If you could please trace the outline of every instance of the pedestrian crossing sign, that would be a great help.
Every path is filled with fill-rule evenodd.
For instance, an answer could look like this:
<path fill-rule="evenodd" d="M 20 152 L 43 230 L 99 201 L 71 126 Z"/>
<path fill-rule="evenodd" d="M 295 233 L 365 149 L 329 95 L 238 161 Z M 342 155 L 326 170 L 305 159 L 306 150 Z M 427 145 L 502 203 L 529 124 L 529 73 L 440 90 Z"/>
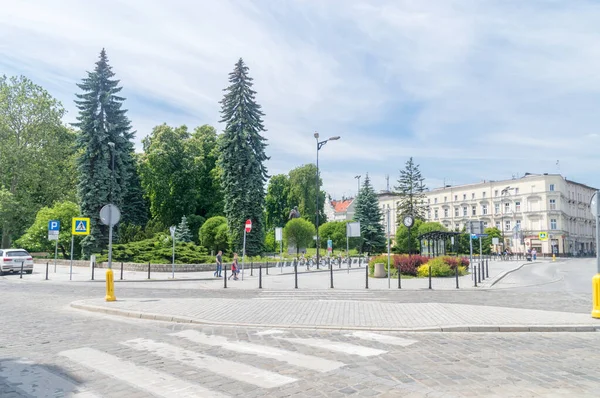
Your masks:
<path fill-rule="evenodd" d="M 72 235 L 89 235 L 90 233 L 90 218 L 78 217 L 76 217 L 72 219 Z"/>

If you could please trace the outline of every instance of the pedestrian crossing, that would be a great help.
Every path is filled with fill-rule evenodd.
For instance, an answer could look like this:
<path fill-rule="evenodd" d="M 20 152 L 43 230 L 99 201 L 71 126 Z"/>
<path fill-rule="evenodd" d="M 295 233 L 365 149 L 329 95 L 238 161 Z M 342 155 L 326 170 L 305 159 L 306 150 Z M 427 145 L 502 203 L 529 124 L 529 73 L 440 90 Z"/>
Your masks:
<path fill-rule="evenodd" d="M 58 353 L 59 362 L 64 361 L 61 365 L 76 369 L 91 377 L 87 382 L 69 380 L 30 362 L 14 361 L 8 366 L 0 360 L 0 379 L 5 378 L 23 392 L 35 397 L 55 397 L 96 398 L 111 395 L 101 387 L 112 383 L 103 382 L 97 391 L 93 383 L 98 377 L 119 383 L 117 392 L 131 391 L 132 395 L 143 393 L 160 397 L 215 397 L 242 396 L 246 385 L 264 392 L 264 396 L 278 389 L 292 388 L 319 375 L 318 379 L 339 374 L 340 370 L 359 361 L 390 354 L 395 350 L 405 349 L 419 341 L 388 334 L 359 331 L 330 335 L 321 333 L 316 336 L 275 329 L 251 331 L 249 339 L 238 339 L 218 334 L 207 333 L 197 329 L 187 329 L 176 332 L 170 332 L 158 338 L 141 337 L 119 341 L 106 351 L 95 347 L 84 347 L 65 350 Z"/>
<path fill-rule="evenodd" d="M 352 291 L 336 291 L 326 292 L 318 291 L 286 290 L 277 291 L 275 290 L 262 290 L 255 299 L 260 300 L 309 300 L 314 301 L 325 300 L 354 301 L 358 300 L 363 301 L 382 301 L 382 296 L 370 291 L 362 291 L 358 290 Z"/>

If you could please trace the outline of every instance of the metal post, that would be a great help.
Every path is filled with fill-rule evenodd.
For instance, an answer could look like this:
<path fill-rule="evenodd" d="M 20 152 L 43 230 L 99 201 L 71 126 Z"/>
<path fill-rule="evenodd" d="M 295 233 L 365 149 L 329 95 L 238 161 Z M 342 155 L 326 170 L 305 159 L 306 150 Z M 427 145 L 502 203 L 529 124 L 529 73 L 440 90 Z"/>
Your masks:
<path fill-rule="evenodd" d="M 74 243 L 74 236 L 72 235 L 71 243 L 71 247 L 70 268 L 70 273 L 69 280 L 72 280 L 72 273 L 73 261 Z"/>
<path fill-rule="evenodd" d="M 334 288 L 333 277 L 333 268 L 331 264 L 331 258 L 328 258 L 328 262 L 330 273 L 330 288 L 332 289 Z"/>
<path fill-rule="evenodd" d="M 429 266 L 428 272 L 429 286 L 429 287 L 427 288 L 432 289 L 432 275 L 431 266 Z"/>
<path fill-rule="evenodd" d="M 483 281 L 485 281 L 485 266 L 483 261 L 481 259 L 480 262 L 480 273 Z"/>
<path fill-rule="evenodd" d="M 299 288 L 298 287 L 298 281 L 297 264 L 297 259 L 295 259 L 294 261 L 294 265 L 295 283 L 295 289 Z"/>
<path fill-rule="evenodd" d="M 245 257 L 246 239 L 246 230 L 244 226 L 244 233 L 243 244 L 243 248 L 242 267 L 242 273 L 241 271 L 242 277 L 242 282 L 244 279 L 244 271 Z"/>
<path fill-rule="evenodd" d="M 49 264 L 47 261 L 46 266 L 46 272 L 45 279 L 48 280 L 48 268 Z"/>
<path fill-rule="evenodd" d="M 398 264 L 398 289 L 401 289 L 401 266 L 402 265 Z"/>
<path fill-rule="evenodd" d="M 122 265 L 124 265 L 122 261 L 121 263 L 120 274 L 120 280 L 123 280 L 123 270 L 124 266 Z"/>
<path fill-rule="evenodd" d="M 55 242 L 55 249 L 54 266 L 54 273 L 56 273 L 57 263 L 57 252 L 58 242 L 58 238 Z"/>
<path fill-rule="evenodd" d="M 458 273 L 459 268 L 458 263 L 455 268 L 455 274 L 456 284 L 456 288 L 459 289 L 459 271 Z"/>
<path fill-rule="evenodd" d="M 473 265 L 471 262 L 470 264 L 472 267 L 473 273 L 474 287 L 477 287 L 477 267 L 473 266 Z"/>
<path fill-rule="evenodd" d="M 368 264 L 365 268 L 365 274 L 366 278 L 365 280 L 366 284 L 365 285 L 365 289 L 369 289 L 369 268 Z"/>
<path fill-rule="evenodd" d="M 266 264 L 266 275 L 269 275 L 269 263 L 267 259 Z"/>
<path fill-rule="evenodd" d="M 319 155 L 320 145 L 317 133 L 315 133 L 317 143 L 316 164 L 316 224 L 315 222 L 316 230 L 316 255 L 317 269 L 319 269 L 319 264 L 320 256 L 319 249 L 320 251 L 319 232 L 319 196 L 320 192 L 319 175 Z"/>
<path fill-rule="evenodd" d="M 91 279 L 93 282 L 94 278 L 95 262 L 96 261 L 93 261 L 92 264 L 92 270 Z"/>
<path fill-rule="evenodd" d="M 151 264 L 149 261 L 148 266 L 148 279 L 152 278 L 151 277 L 150 275 L 151 273 Z"/>
<path fill-rule="evenodd" d="M 263 264 L 259 263 L 259 289 L 262 289 L 262 265 Z"/>
<path fill-rule="evenodd" d="M 473 263 L 473 253 L 472 234 L 472 224 L 473 223 L 469 222 L 469 234 L 470 252 L 470 257 L 469 259 L 470 263 L 468 264 L 472 265 Z"/>
<path fill-rule="evenodd" d="M 387 267 L 388 285 L 388 289 L 392 288 L 391 287 L 390 274 L 391 274 L 390 263 L 390 210 L 388 207 L 387 212 Z"/>
<path fill-rule="evenodd" d="M 224 278 L 223 276 L 224 284 L 224 288 L 227 288 L 227 266 L 226 263 L 223 267 L 224 271 Z"/>
<path fill-rule="evenodd" d="M 489 274 L 488 259 L 486 259 L 485 262 L 486 274 L 486 278 L 489 278 Z"/>
<path fill-rule="evenodd" d="M 478 263 L 478 273 L 477 271 L 478 282 L 481 283 L 481 263 Z"/>
<path fill-rule="evenodd" d="M 173 237 L 172 242 L 173 240 L 172 249 L 172 279 L 176 279 L 174 278 L 175 266 L 175 239 L 173 234 Z"/>
<path fill-rule="evenodd" d="M 23 272 L 24 262 L 26 260 L 21 260 L 20 276 L 20 279 L 22 279 Z"/>
<path fill-rule="evenodd" d="M 251 261 L 251 276 L 253 276 L 253 261 Z"/>

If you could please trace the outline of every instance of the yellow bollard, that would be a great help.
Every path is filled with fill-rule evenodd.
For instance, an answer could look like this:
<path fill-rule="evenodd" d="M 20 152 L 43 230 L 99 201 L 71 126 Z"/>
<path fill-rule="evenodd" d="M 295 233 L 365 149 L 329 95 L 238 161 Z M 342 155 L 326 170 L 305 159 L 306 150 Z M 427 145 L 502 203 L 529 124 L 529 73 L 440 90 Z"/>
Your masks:
<path fill-rule="evenodd" d="M 552 261 L 555 261 L 556 259 L 556 257 L 554 253 L 552 256 Z"/>
<path fill-rule="evenodd" d="M 116 301 L 116 299 L 114 291 L 114 279 L 113 270 L 109 268 L 106 272 L 106 294 L 105 301 Z"/>
<path fill-rule="evenodd" d="M 592 280 L 592 291 L 593 307 L 591 315 L 594 318 L 600 318 L 600 274 L 596 274 Z"/>

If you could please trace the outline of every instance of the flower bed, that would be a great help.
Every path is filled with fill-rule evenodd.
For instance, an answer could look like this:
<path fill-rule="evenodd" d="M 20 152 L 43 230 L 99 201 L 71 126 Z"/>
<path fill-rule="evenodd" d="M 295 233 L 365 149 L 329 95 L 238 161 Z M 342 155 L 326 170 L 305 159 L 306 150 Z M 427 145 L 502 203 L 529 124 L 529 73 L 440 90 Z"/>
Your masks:
<path fill-rule="evenodd" d="M 458 267 L 459 275 L 466 275 L 469 265 L 469 259 L 462 257 L 452 257 L 448 256 L 438 257 L 432 259 L 421 255 L 396 255 L 391 255 L 390 262 L 392 269 L 392 276 L 396 275 L 399 268 L 402 275 L 408 275 L 420 277 L 428 277 L 429 273 L 429 265 L 432 269 L 432 276 L 437 277 L 454 276 L 456 267 Z M 373 276 L 375 263 L 383 263 L 387 272 L 387 255 L 381 255 L 372 258 L 369 262 L 369 274 Z"/>

